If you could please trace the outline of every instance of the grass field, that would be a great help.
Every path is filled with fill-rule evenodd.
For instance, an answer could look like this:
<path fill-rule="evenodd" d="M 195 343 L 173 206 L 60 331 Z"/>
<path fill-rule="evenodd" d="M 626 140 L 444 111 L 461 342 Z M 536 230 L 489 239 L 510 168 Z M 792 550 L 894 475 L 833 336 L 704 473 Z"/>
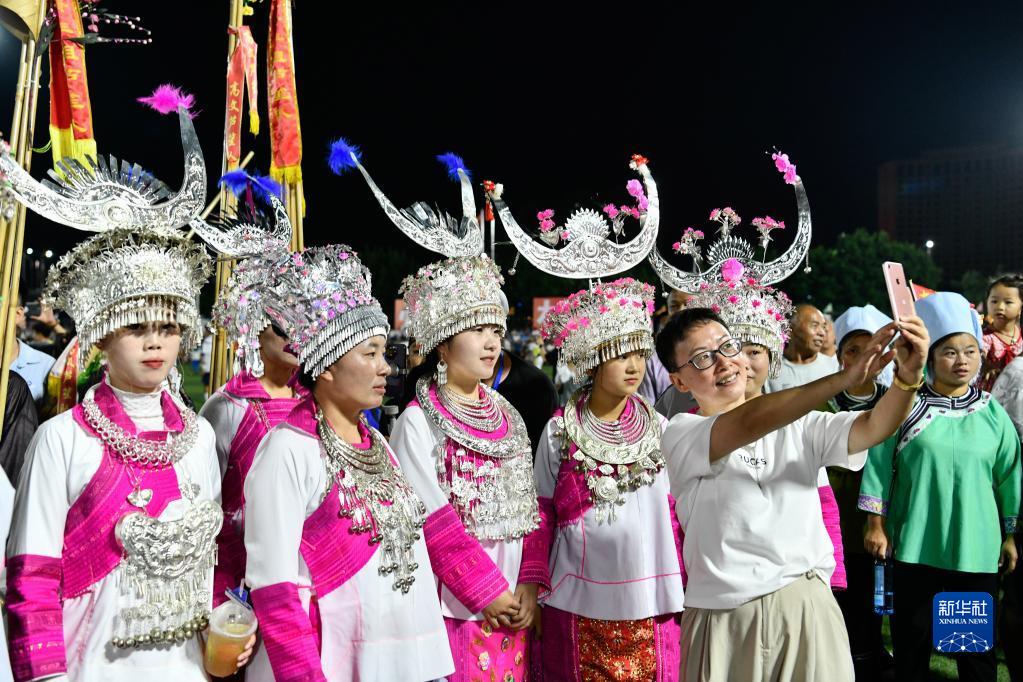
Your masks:
<path fill-rule="evenodd" d="M 954 657 L 942 654 L 932 653 L 930 664 L 932 679 L 939 680 L 958 680 L 958 675 Z M 998 682 L 1011 682 L 1005 662 L 1004 652 L 1001 646 L 996 648 L 998 659 Z M 889 625 L 889 621 L 886 616 L 883 621 L 883 637 L 886 648 L 891 652 L 892 648 Z"/>
<path fill-rule="evenodd" d="M 205 390 L 202 383 L 202 379 L 200 374 L 192 370 L 191 365 L 181 365 L 182 381 L 182 391 L 191 398 L 197 412 L 205 401 Z"/>

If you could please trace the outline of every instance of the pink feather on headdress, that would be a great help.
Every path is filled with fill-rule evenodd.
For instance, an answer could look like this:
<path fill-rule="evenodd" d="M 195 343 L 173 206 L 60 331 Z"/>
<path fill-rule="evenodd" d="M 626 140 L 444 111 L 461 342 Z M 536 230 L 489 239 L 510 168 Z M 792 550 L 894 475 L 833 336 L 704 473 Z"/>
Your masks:
<path fill-rule="evenodd" d="M 177 112 L 179 106 L 183 106 L 192 117 L 191 109 L 194 104 L 194 96 L 183 92 L 180 88 L 171 84 L 163 84 L 156 88 L 151 96 L 138 98 L 137 101 L 146 105 L 162 114 L 168 114 Z"/>

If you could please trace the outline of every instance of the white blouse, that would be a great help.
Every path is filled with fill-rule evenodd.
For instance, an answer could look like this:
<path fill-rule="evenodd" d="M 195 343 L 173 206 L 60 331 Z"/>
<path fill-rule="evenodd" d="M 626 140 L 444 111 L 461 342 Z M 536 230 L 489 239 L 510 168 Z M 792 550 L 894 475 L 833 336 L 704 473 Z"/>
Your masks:
<path fill-rule="evenodd" d="M 326 595 L 317 597 L 321 626 L 321 663 L 325 677 L 332 682 L 363 680 L 404 680 L 416 682 L 441 678 L 455 670 L 442 617 L 424 539 L 415 542 L 416 579 L 407 595 L 392 588 L 393 577 L 378 574 L 379 551 L 347 582 Z M 259 446 L 244 485 L 245 511 L 246 580 L 253 590 L 281 583 L 295 583 L 303 609 L 308 613 L 312 593 L 310 572 L 300 552 L 304 522 L 319 508 L 324 491 L 330 487 L 319 439 L 284 422 L 273 429 Z M 272 682 L 274 677 L 265 647 L 259 648 L 245 674 L 249 682 Z"/>
<path fill-rule="evenodd" d="M 428 516 L 450 502 L 440 487 L 437 476 L 437 457 L 443 457 L 447 437 L 433 425 L 419 406 L 409 406 L 401 415 L 396 422 L 390 438 L 390 443 L 409 482 L 419 495 L 426 507 Z M 504 576 L 512 593 L 516 589 L 522 556 L 522 538 L 507 540 L 480 540 L 480 545 Z M 470 612 L 445 586 L 440 585 L 441 605 L 444 616 L 462 620 L 484 620 L 483 614 Z"/>
<path fill-rule="evenodd" d="M 544 604 L 588 618 L 607 620 L 634 620 L 683 611 L 683 586 L 669 502 L 669 485 L 667 471 L 663 470 L 656 475 L 654 482 L 627 493 L 625 504 L 615 508 L 616 520 L 598 523 L 595 508 L 591 507 L 579 518 L 566 525 L 556 524 L 553 530 L 554 538 L 550 556 L 551 591 L 544 600 Z M 563 441 L 552 419 L 545 428 L 538 447 L 534 468 L 539 496 L 553 499 L 561 458 Z"/>
<path fill-rule="evenodd" d="M 42 424 L 30 444 L 17 488 L 14 513 L 7 549 L 8 558 L 23 554 L 62 557 L 66 515 L 101 465 L 105 448 L 98 438 L 87 433 L 75 422 L 71 411 L 66 411 Z M 91 586 L 85 594 L 63 600 L 63 623 L 68 675 L 50 679 L 67 679 L 76 682 L 134 682 L 145 678 L 205 682 L 200 643 L 196 637 L 170 647 L 129 649 L 115 649 L 109 643 L 114 634 L 123 569 L 123 564 Z M 210 425 L 200 418 L 198 422 L 198 436 L 193 448 L 173 466 L 180 484 L 192 483 L 199 486 L 198 500 L 220 501 L 220 473 L 214 453 L 214 435 Z M 113 389 L 125 411 L 140 431 L 165 429 L 159 393 L 145 395 L 129 394 Z M 159 517 L 162 522 L 181 519 L 192 504 L 183 498 L 169 503 Z M 212 573 L 210 569 L 207 582 L 212 592 Z"/>
<path fill-rule="evenodd" d="M 204 404 L 199 413 L 203 417 L 210 423 L 214 430 L 216 450 L 222 478 L 226 472 L 232 443 L 248 408 L 248 401 L 230 395 L 221 390 L 213 394 Z"/>

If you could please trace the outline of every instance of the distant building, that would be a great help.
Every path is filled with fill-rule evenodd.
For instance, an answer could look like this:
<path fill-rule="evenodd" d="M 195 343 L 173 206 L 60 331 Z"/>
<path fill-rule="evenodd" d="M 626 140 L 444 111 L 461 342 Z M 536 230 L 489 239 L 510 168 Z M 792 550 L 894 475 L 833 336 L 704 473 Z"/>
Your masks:
<path fill-rule="evenodd" d="M 923 246 L 931 239 L 934 243 L 932 253 L 935 262 L 942 267 L 946 281 L 956 280 L 965 270 L 977 270 L 988 275 L 1010 270 L 1023 270 L 1023 148 L 986 147 L 928 152 L 917 158 L 886 162 L 880 167 L 878 191 L 879 226 L 893 238 Z"/>

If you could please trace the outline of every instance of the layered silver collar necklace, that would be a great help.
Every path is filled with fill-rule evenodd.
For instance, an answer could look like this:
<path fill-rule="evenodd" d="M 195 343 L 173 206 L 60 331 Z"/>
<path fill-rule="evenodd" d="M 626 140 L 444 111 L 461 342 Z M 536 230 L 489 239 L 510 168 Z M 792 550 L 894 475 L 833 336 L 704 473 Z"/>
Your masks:
<path fill-rule="evenodd" d="M 415 559 L 414 545 L 420 538 L 426 515 L 426 508 L 399 468 L 394 464 L 382 436 L 375 430 L 369 429 L 371 443 L 368 449 L 356 448 L 337 435 L 321 411 L 317 409 L 317 431 L 326 453 L 326 466 L 329 479 L 337 482 L 340 499 L 340 516 L 351 520 L 353 533 L 370 533 L 369 544 L 380 544 L 379 575 L 393 575 L 393 588 L 407 594 L 415 580 L 415 572 L 419 567 Z"/>
<path fill-rule="evenodd" d="M 585 477 L 598 522 L 616 520 L 616 506 L 625 505 L 627 493 L 654 482 L 657 474 L 664 466 L 660 440 L 661 436 L 660 421 L 650 405 L 641 396 L 635 395 L 629 398 L 631 405 L 626 407 L 627 416 L 613 421 L 600 420 L 589 408 L 590 393 L 574 395 L 568 402 L 561 421 L 566 435 L 563 457 L 576 460 L 576 471 Z M 578 448 L 569 456 L 570 447 L 573 442 Z M 576 408 L 579 404 L 583 406 L 581 412 Z"/>
<path fill-rule="evenodd" d="M 417 401 L 431 424 L 442 436 L 437 439 L 434 453 L 438 484 L 455 509 L 467 531 L 479 540 L 509 540 L 525 536 L 538 527 L 540 519 L 532 462 L 532 449 L 524 422 L 519 414 L 504 397 L 489 387 L 481 386 L 480 413 L 498 410 L 496 425 L 492 428 L 480 428 L 464 420 L 444 402 L 443 386 L 437 390 L 437 399 L 450 416 L 440 410 L 431 396 L 431 379 L 425 376 L 416 385 Z M 469 427 L 487 433 L 494 433 L 505 420 L 508 430 L 499 438 L 484 438 L 469 432 Z"/>
<path fill-rule="evenodd" d="M 496 431 L 503 422 L 503 415 L 499 405 L 489 392 L 482 390 L 478 384 L 476 398 L 464 396 L 450 389 L 448 384 L 438 386 L 437 395 L 442 405 L 459 421 L 477 430 L 488 433 Z"/>
<path fill-rule="evenodd" d="M 173 465 L 191 450 L 196 441 L 198 431 L 196 414 L 186 407 L 180 407 L 180 413 L 183 423 L 183 430 L 178 434 L 170 433 L 165 442 L 143 439 L 131 434 L 108 418 L 101 410 L 96 402 L 91 397 L 83 400 L 83 411 L 87 423 L 99 435 L 100 439 L 124 461 L 151 468 L 161 468 Z"/>

